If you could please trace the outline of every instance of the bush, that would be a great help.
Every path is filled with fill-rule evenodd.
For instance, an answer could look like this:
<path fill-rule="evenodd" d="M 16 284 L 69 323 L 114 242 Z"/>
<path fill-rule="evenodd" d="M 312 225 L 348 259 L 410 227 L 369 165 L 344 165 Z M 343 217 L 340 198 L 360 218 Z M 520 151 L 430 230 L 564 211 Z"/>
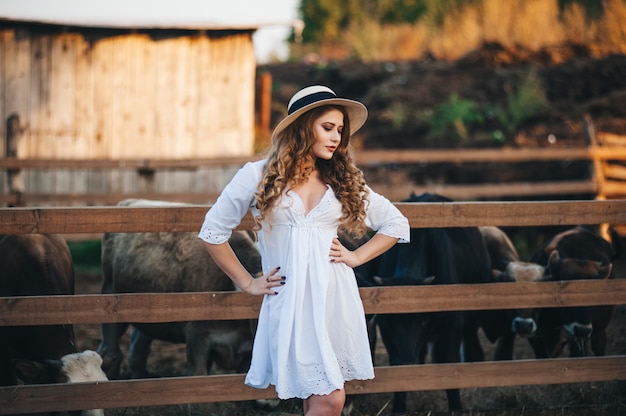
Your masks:
<path fill-rule="evenodd" d="M 452 138 L 466 142 L 472 140 L 472 130 L 489 130 L 492 141 L 500 143 L 504 142 L 507 137 L 511 138 L 523 123 L 547 108 L 548 104 L 543 87 L 537 76 L 534 72 L 529 72 L 522 77 L 519 83 L 508 89 L 506 103 L 501 106 L 490 104 L 483 106 L 470 99 L 462 99 L 455 93 L 451 94 L 447 102 L 437 105 L 432 111 L 423 113 L 418 117 L 429 126 L 432 139 L 447 139 Z M 496 120 L 496 125 L 492 122 Z"/>
<path fill-rule="evenodd" d="M 506 107 L 496 112 L 496 116 L 506 133 L 513 135 L 522 123 L 522 122 L 535 115 L 547 107 L 547 101 L 543 87 L 535 72 L 529 72 L 523 78 L 518 86 L 514 86 L 507 95 L 507 103 Z"/>
<path fill-rule="evenodd" d="M 469 139 L 469 129 L 473 126 L 483 123 L 484 119 L 482 111 L 479 105 L 473 100 L 459 98 L 458 94 L 452 93 L 447 102 L 440 104 L 434 108 L 433 112 L 423 116 L 429 127 L 434 138 L 441 138 L 454 137 L 466 141 Z"/>

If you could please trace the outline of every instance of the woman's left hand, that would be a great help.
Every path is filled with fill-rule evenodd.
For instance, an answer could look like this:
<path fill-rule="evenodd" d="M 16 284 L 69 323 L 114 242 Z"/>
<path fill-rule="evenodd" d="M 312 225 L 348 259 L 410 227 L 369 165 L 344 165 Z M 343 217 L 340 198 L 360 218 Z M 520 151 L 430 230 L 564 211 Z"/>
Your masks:
<path fill-rule="evenodd" d="M 330 261 L 336 263 L 343 263 L 352 268 L 359 266 L 361 264 L 357 255 L 352 251 L 343 246 L 337 237 L 335 237 L 332 242 L 330 250 Z"/>

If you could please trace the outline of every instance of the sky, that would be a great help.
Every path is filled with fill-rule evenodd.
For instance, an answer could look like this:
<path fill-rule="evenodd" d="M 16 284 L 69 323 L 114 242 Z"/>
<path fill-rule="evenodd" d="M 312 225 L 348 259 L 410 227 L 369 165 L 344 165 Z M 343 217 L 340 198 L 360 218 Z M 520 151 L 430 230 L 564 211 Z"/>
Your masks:
<path fill-rule="evenodd" d="M 253 36 L 256 57 L 259 63 L 264 63 L 273 58 L 285 59 L 287 55 L 287 46 L 284 41 L 290 33 L 290 27 L 298 17 L 299 0 L 111 0 L 101 1 L 87 0 L 0 0 L 0 17 L 16 18 L 82 24 L 112 24 L 126 26 L 149 24 L 172 25 L 220 25 L 251 26 L 259 28 Z"/>

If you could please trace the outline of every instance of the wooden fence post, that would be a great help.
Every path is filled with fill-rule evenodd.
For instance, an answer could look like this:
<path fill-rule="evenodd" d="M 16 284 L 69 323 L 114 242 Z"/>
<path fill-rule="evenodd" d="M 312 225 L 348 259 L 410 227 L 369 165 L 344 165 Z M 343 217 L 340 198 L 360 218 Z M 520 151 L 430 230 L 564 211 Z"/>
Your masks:
<path fill-rule="evenodd" d="M 137 191 L 141 193 L 151 193 L 155 192 L 155 169 L 147 166 L 137 169 Z"/>
<path fill-rule="evenodd" d="M 20 120 L 18 114 L 11 114 L 6 121 L 6 146 L 5 153 L 7 158 L 17 158 L 18 141 L 24 130 L 20 127 Z M 23 205 L 21 197 L 25 190 L 21 174 L 21 170 L 18 168 L 7 169 L 8 186 L 9 192 L 15 195 L 16 199 L 15 203 L 11 205 L 19 206 Z"/>
<path fill-rule="evenodd" d="M 596 199 L 602 200 L 606 199 L 604 192 L 604 177 L 602 165 L 603 161 L 598 158 L 596 150 L 599 148 L 594 125 L 589 115 L 586 113 L 583 119 L 584 132 L 586 141 L 591 153 L 593 168 L 592 174 L 597 186 L 597 190 Z"/>
<path fill-rule="evenodd" d="M 259 75 L 259 81 L 257 91 L 257 117 L 256 136 L 255 150 L 265 149 L 269 144 L 271 130 L 270 132 L 271 116 L 271 100 L 272 78 L 271 74 L 268 72 L 264 72 Z"/>

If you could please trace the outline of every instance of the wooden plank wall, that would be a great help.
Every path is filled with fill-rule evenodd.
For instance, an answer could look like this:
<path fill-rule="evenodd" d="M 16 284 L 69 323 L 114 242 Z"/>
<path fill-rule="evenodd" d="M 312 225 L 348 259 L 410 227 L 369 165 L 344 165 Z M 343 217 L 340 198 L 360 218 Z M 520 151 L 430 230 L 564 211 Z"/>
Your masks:
<path fill-rule="evenodd" d="M 22 131 L 17 148 L 19 158 L 81 159 L 168 158 L 208 158 L 252 155 L 254 147 L 254 102 L 256 65 L 250 31 L 229 33 L 190 31 L 175 35 L 165 30 L 159 38 L 143 33 L 122 32 L 87 36 L 74 30 L 64 34 L 58 30 L 32 29 L 28 27 L 6 28 L 0 27 L 0 151 L 4 156 L 7 117 L 18 114 Z M 61 170 L 23 172 L 26 189 L 76 193 L 89 191 L 104 192 L 137 191 L 134 177 L 121 172 Z M 165 173 L 164 185 L 176 180 L 178 173 Z M 3 179 L 0 185 L 2 191 L 6 185 Z M 198 180 L 194 176 L 186 181 Z"/>
<path fill-rule="evenodd" d="M 198 34 L 154 40 L 147 34 L 135 33 L 100 38 L 93 43 L 79 33 L 43 34 L 23 30 L 0 30 L 0 59 L 4 62 L 0 90 L 5 98 L 0 106 L 2 120 L 17 112 L 26 131 L 17 151 L 21 158 L 83 159 L 96 158 L 191 158 L 250 155 L 253 148 L 254 126 L 255 63 L 250 33 L 216 37 Z M 0 132 L 5 137 L 5 125 Z"/>

